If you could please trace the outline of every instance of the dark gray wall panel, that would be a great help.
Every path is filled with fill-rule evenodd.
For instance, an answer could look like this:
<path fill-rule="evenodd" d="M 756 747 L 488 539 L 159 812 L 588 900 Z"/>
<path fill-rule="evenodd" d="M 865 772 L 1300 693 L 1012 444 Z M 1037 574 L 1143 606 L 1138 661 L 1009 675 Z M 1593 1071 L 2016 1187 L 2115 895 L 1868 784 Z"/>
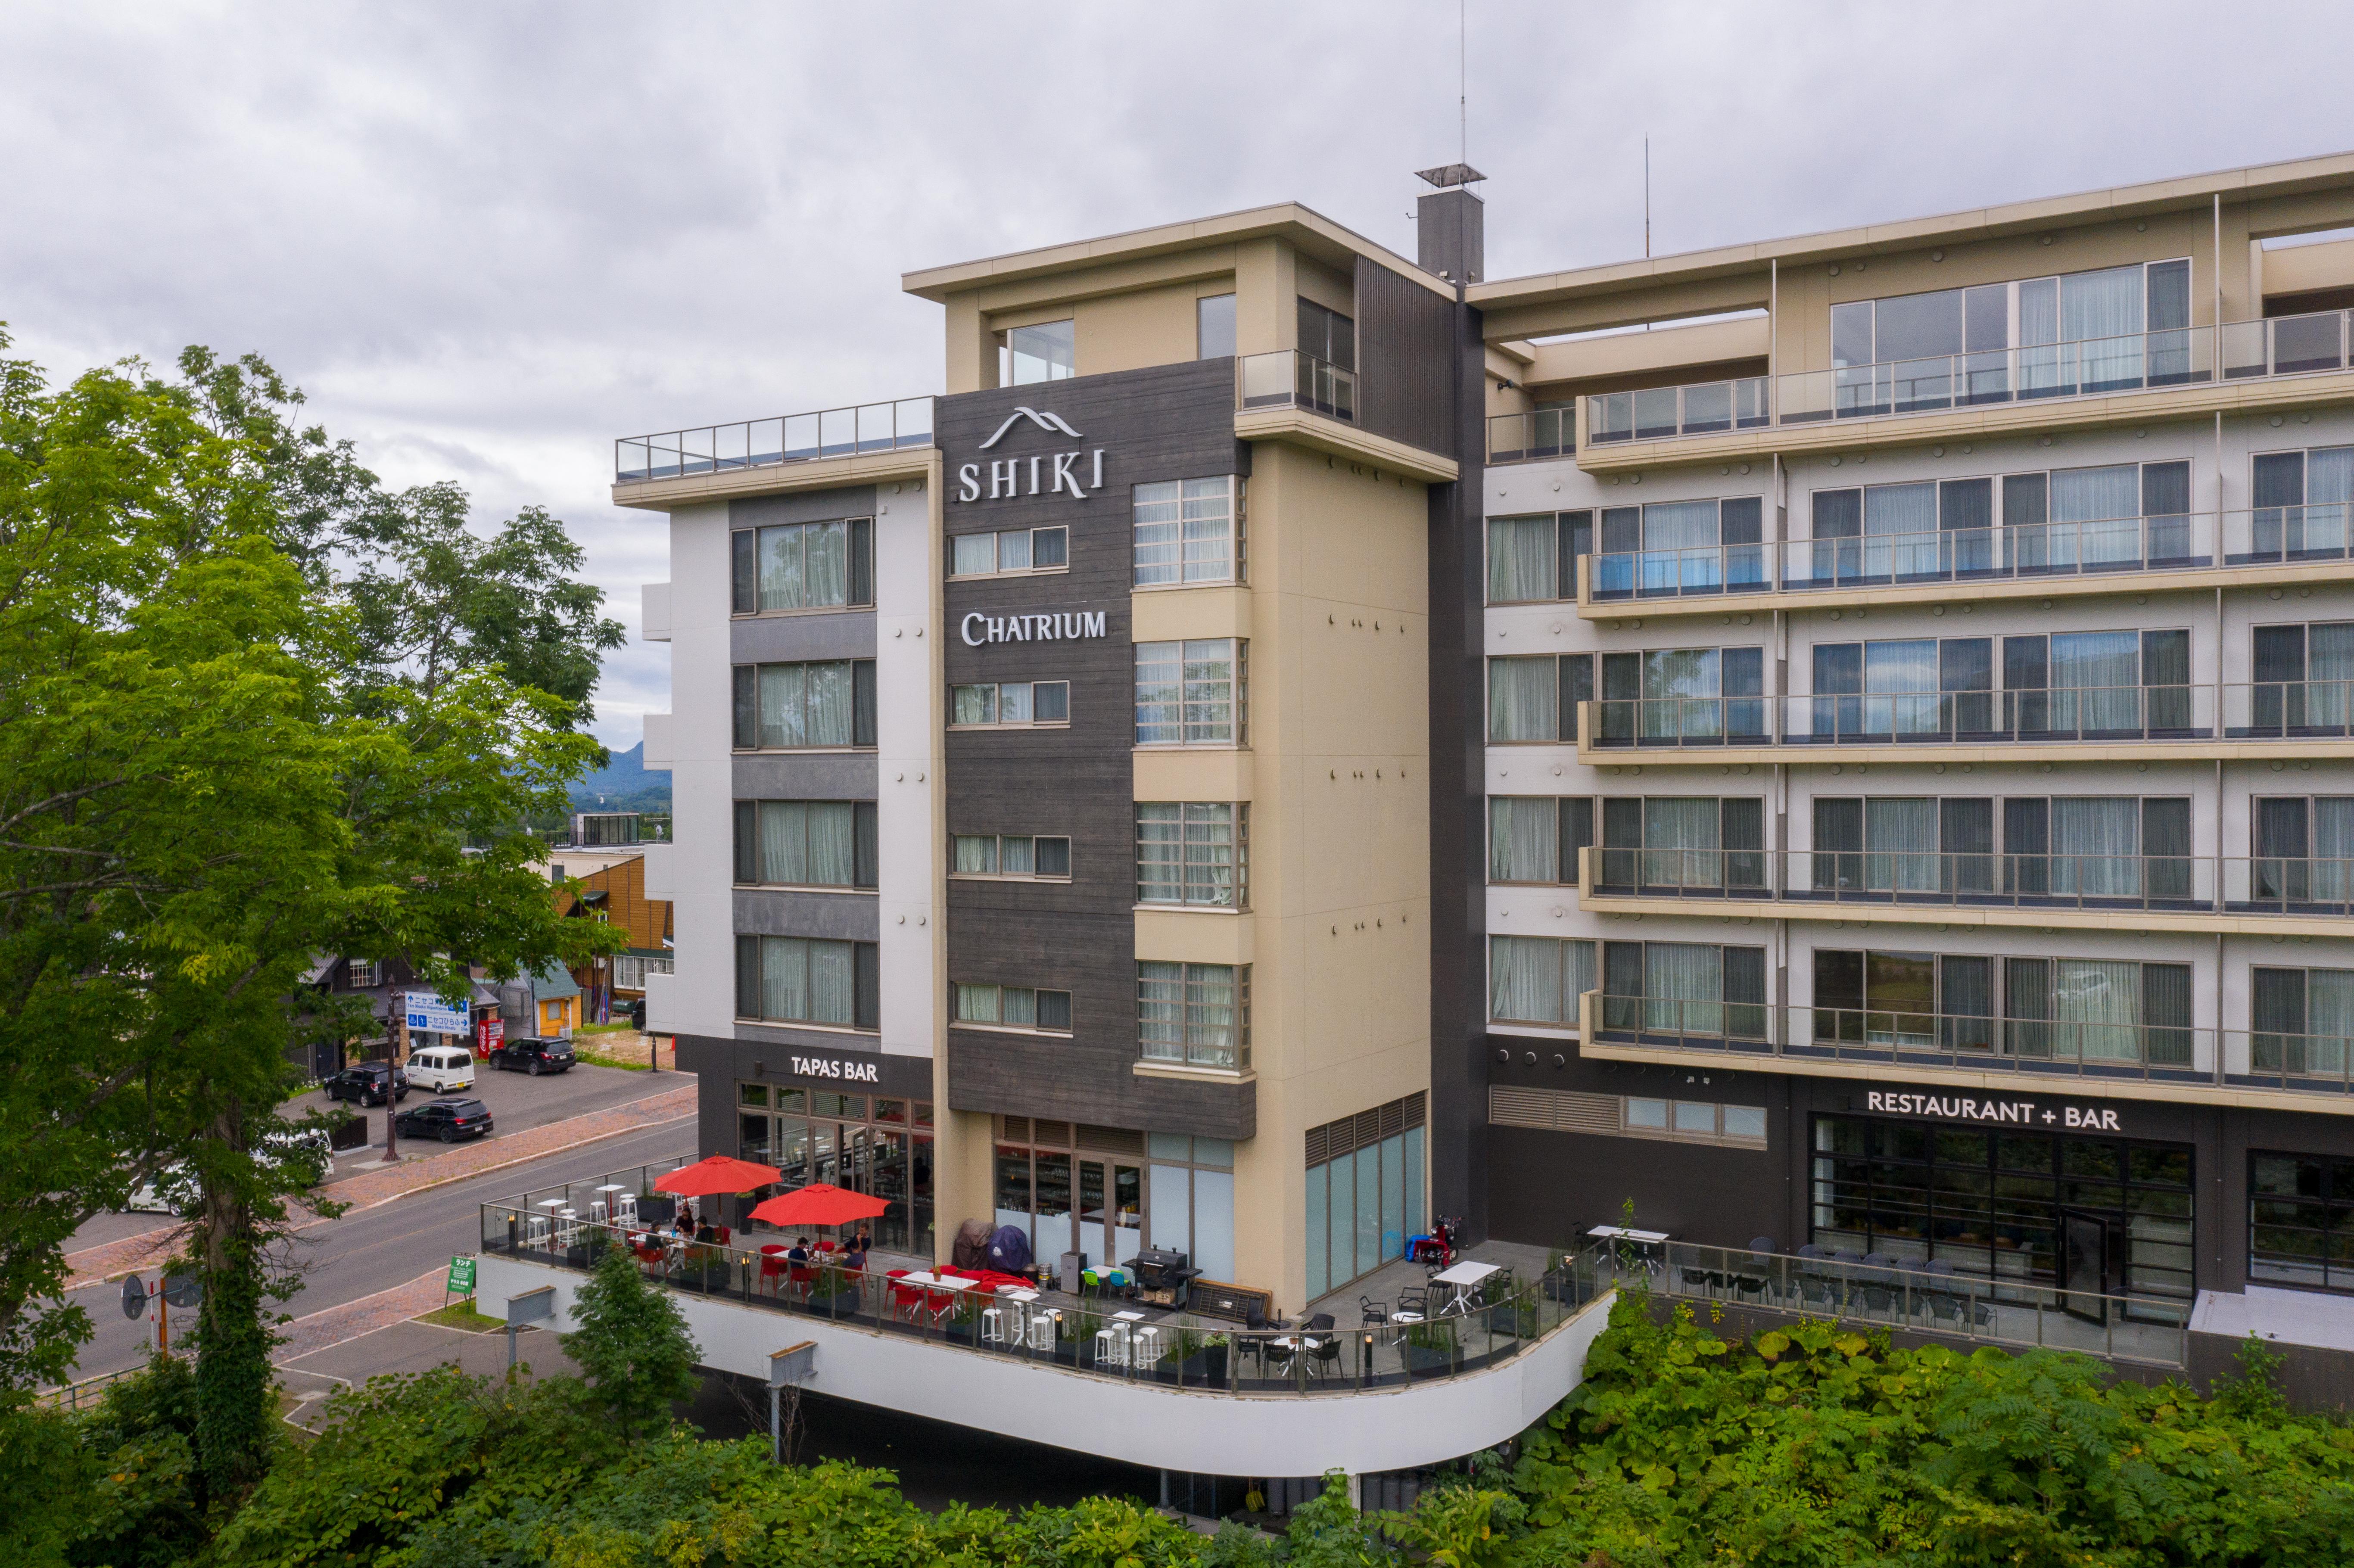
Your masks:
<path fill-rule="evenodd" d="M 738 618 L 730 622 L 731 661 L 738 663 L 873 658 L 876 652 L 875 613 L 869 609 Z"/>
<path fill-rule="evenodd" d="M 728 503 L 731 528 L 874 515 L 877 491 L 872 484 L 735 500 Z"/>
<path fill-rule="evenodd" d="M 879 901 L 875 894 L 827 894 L 738 888 L 733 894 L 735 928 L 737 933 L 879 941 Z"/>
<path fill-rule="evenodd" d="M 677 1062 L 682 1070 L 697 1075 L 697 1139 L 701 1155 L 738 1153 L 735 1103 L 736 1083 L 749 1080 L 849 1092 L 891 1095 L 921 1100 L 932 1097 L 932 1059 L 882 1053 L 870 1043 L 845 1043 L 841 1037 L 775 1029 L 750 1030 L 738 1028 L 764 1037 L 733 1039 L 682 1034 L 677 1039 Z"/>
<path fill-rule="evenodd" d="M 1358 311 L 1358 423 L 1367 431 L 1431 451 L 1461 456 L 1454 426 L 1456 352 L 1453 318 L 1458 308 L 1452 302 L 1368 258 L 1357 259 L 1355 290 Z M 1482 363 L 1475 355 L 1471 369 L 1478 372 Z M 1477 443 L 1461 450 L 1484 450 Z"/>
<path fill-rule="evenodd" d="M 1126 1061 L 1114 1061 L 1108 1052 L 1075 1048 L 1070 1041 L 951 1028 L 949 1045 L 949 1104 L 957 1110 L 1070 1119 L 1108 1126 L 1234 1139 L 1249 1139 L 1256 1134 L 1256 1082 L 1210 1082 L 1140 1077 L 1132 1072 L 1133 1046 Z"/>
<path fill-rule="evenodd" d="M 739 800 L 869 800 L 878 799 L 878 760 L 873 753 L 740 754 L 732 758 L 733 798 Z"/>

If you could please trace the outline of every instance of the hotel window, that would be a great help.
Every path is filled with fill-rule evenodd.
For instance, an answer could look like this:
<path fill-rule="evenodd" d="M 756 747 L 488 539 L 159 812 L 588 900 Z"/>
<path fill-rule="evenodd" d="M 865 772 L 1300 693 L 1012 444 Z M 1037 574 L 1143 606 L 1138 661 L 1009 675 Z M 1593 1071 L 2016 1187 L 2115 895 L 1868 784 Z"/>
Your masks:
<path fill-rule="evenodd" d="M 1141 904 L 1236 909 L 1247 906 L 1247 803 L 1140 802 L 1136 807 L 1137 901 Z"/>
<path fill-rule="evenodd" d="M 1068 529 L 1060 526 L 960 535 L 949 536 L 949 575 L 953 577 L 1017 575 L 1068 570 Z"/>
<path fill-rule="evenodd" d="M 1136 690 L 1136 744 L 1140 746 L 1240 746 L 1247 743 L 1247 641 L 1240 639 L 1208 639 L 1137 643 L 1135 650 Z"/>
<path fill-rule="evenodd" d="M 2354 1290 L 2354 1160 L 2322 1155 L 2250 1150 L 2251 1240 L 2248 1272 L 2251 1281 L 2338 1291 Z"/>
<path fill-rule="evenodd" d="M 1812 804 L 1812 848 L 1808 880 L 1815 891 L 1932 892 L 1991 895 L 1998 884 L 1994 838 L 1994 801 L 1988 797 L 1949 797 L 1939 799 L 1817 797 Z"/>
<path fill-rule="evenodd" d="M 1182 586 L 1202 583 L 1241 582 L 1245 576 L 1243 482 L 1235 475 L 1137 484 L 1132 487 L 1134 582 L 1137 587 Z"/>
<path fill-rule="evenodd" d="M 2192 1063 L 2191 970 L 2186 964 L 1821 949 L 1814 954 L 1814 1038 L 1903 1049 L 1994 1052 L 2022 1059 L 2121 1063 L 2187 1067 Z"/>
<path fill-rule="evenodd" d="M 750 1021 L 816 1024 L 872 1031 L 879 1028 L 879 946 L 875 943 L 739 934 L 737 938 L 737 1016 Z"/>
<path fill-rule="evenodd" d="M 2007 282 L 1836 304 L 1831 309 L 1833 364 L 1838 372 L 1838 412 L 1847 417 L 2171 384 L 2193 377 L 2190 342 L 2190 261 L 2179 259 Z M 1920 363 L 1962 356 L 1953 365 Z"/>
<path fill-rule="evenodd" d="M 1298 345 L 1300 352 L 1345 371 L 1355 370 L 1355 323 L 1352 317 L 1339 313 L 1303 297 L 1298 300 Z"/>
<path fill-rule="evenodd" d="M 1603 654 L 1598 740 L 1603 744 L 1762 738 L 1766 733 L 1762 647 L 1672 650 Z"/>
<path fill-rule="evenodd" d="M 1766 1030 L 1765 948 L 1709 944 L 1614 941 L 1603 943 L 1603 1025 L 1607 1029 L 1708 1038 L 1764 1038 Z"/>
<path fill-rule="evenodd" d="M 2003 726 L 2007 733 L 2130 737 L 2158 731 L 2188 732 L 2193 722 L 2192 689 L 2190 683 L 2190 634 L 2186 630 L 2136 631 L 2126 630 L 2003 637 L 2002 641 Z"/>
<path fill-rule="evenodd" d="M 1602 509 L 1593 594 L 1607 597 L 1770 587 L 1762 542 L 1762 498 L 1754 496 L 1650 503 Z"/>
<path fill-rule="evenodd" d="M 734 747 L 739 750 L 872 748 L 876 743 L 876 690 L 874 660 L 860 660 L 734 666 Z"/>
<path fill-rule="evenodd" d="M 1490 1125 L 1544 1130 L 1673 1140 L 1763 1150 L 1767 1141 L 1767 1112 L 1763 1107 L 1656 1097 L 1617 1096 L 1497 1084 L 1489 1086 L 1489 1118 Z"/>
<path fill-rule="evenodd" d="M 2231 562 L 2342 557 L 2354 535 L 2349 518 L 2354 512 L 2354 447 L 2335 447 L 2300 451 L 2256 454 L 2252 461 L 2253 513 L 2251 537 L 2231 551 Z"/>
<path fill-rule="evenodd" d="M 1645 797 L 1602 800 L 1601 880 L 1606 885 L 1762 890 L 1766 885 L 1762 798 Z"/>
<path fill-rule="evenodd" d="M 1810 503 L 1813 577 L 1849 580 L 1993 571 L 1998 566 L 2020 574 L 2156 565 L 2191 558 L 2190 464 L 2184 460 L 1815 491 Z"/>
<path fill-rule="evenodd" d="M 739 614 L 874 605 L 873 521 L 865 518 L 737 529 L 733 532 L 733 613 Z"/>
<path fill-rule="evenodd" d="M 345 959 L 346 985 L 354 990 L 371 989 L 385 983 L 384 965 L 375 960 Z"/>
<path fill-rule="evenodd" d="M 2254 627 L 2253 646 L 2253 717 L 2258 733 L 2298 732 L 2344 735 L 2354 712 L 2354 622 L 2322 622 Z"/>
<path fill-rule="evenodd" d="M 1851 738 L 1923 735 L 1940 736 L 1991 735 L 1994 731 L 1993 640 L 1989 638 L 1898 640 L 1815 644 L 1812 650 L 1811 734 L 1818 737 Z"/>
<path fill-rule="evenodd" d="M 999 334 L 999 386 L 1020 386 L 1071 378 L 1076 375 L 1074 321 L 1066 319 L 1010 329 Z"/>
<path fill-rule="evenodd" d="M 2254 861 L 2252 870 L 2253 896 L 2269 902 L 2344 905 L 2354 895 L 2354 797 L 2255 797 L 2252 802 Z"/>
<path fill-rule="evenodd" d="M 1306 1296 L 1311 1301 L 1404 1255 L 1406 1244 L 1425 1231 L 1426 1202 L 1424 1188 L 1426 1097 L 1419 1093 L 1306 1130 Z"/>
<path fill-rule="evenodd" d="M 1006 727 L 1065 726 L 1069 722 L 1068 682 L 971 683 L 951 687 L 950 694 L 950 727 Z"/>
<path fill-rule="evenodd" d="M 1071 875 L 1071 839 L 1065 837 L 955 834 L 951 836 L 952 876 L 1026 880 L 1067 881 Z"/>
<path fill-rule="evenodd" d="M 2348 1068 L 2348 1039 L 2354 1038 L 2354 970 L 2317 968 L 2256 968 L 2252 969 L 2252 1060 L 2257 1071 L 2342 1081 Z"/>
<path fill-rule="evenodd" d="M 1579 1022 L 1578 998 L 1596 987 L 1596 944 L 1589 940 L 1493 936 L 1490 938 L 1490 1018 L 1494 1021 L 1575 1028 Z"/>
<path fill-rule="evenodd" d="M 1068 1034 L 1073 1030 L 1070 991 L 961 982 L 952 985 L 954 1019 L 957 1023 L 1017 1031 Z"/>
<path fill-rule="evenodd" d="M 1594 842 L 1594 812 L 1592 797 L 1490 797 L 1489 800 L 1489 880 L 1493 884 L 1578 885 L 1580 851 Z"/>
<path fill-rule="evenodd" d="M 738 885 L 832 887 L 870 889 L 878 886 L 877 805 L 871 801 L 739 800 L 735 803 L 735 880 Z"/>
<path fill-rule="evenodd" d="M 1489 740 L 1493 743 L 1530 742 L 1574 743 L 1577 736 L 1577 706 L 1593 699 L 1593 654 L 1492 657 L 1488 660 Z"/>
<path fill-rule="evenodd" d="M 1492 605 L 1574 600 L 1576 593 L 1575 561 L 1593 551 L 1593 514 L 1591 510 L 1488 519 L 1488 603 Z"/>
<path fill-rule="evenodd" d="M 1196 302 L 1197 358 L 1204 360 L 1233 356 L 1236 354 L 1235 294 L 1228 293 L 1199 297 Z"/>
<path fill-rule="evenodd" d="M 621 954 L 614 958 L 614 984 L 617 990 L 640 991 L 644 989 L 645 977 L 650 974 L 671 974 L 674 972 L 674 958 L 669 955 L 661 956 Z"/>
<path fill-rule="evenodd" d="M 2191 895 L 2191 810 L 2189 798 L 2094 797 L 2005 798 L 2002 817 L 2005 893 L 2142 899 L 2188 900 Z"/>
<path fill-rule="evenodd" d="M 1192 1266 L 1213 1279 L 1231 1279 L 1235 1273 L 1233 1143 L 1229 1140 L 1154 1132 L 1149 1136 L 1149 1225 L 1153 1247 L 1185 1252 Z"/>
<path fill-rule="evenodd" d="M 1250 1066 L 1249 1020 L 1249 967 L 1142 960 L 1137 966 L 1141 1056 L 1146 1062 L 1227 1070 L 1244 1070 Z"/>

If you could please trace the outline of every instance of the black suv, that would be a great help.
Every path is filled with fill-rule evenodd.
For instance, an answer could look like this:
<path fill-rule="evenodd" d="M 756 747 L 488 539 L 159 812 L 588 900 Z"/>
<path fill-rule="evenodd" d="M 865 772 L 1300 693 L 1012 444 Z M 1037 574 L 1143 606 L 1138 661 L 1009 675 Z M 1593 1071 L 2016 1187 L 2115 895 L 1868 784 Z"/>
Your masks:
<path fill-rule="evenodd" d="M 389 1098 L 405 1101 L 410 1088 L 405 1070 L 381 1062 L 359 1063 L 322 1081 L 322 1086 L 328 1099 L 351 1101 L 365 1106 L 381 1105 L 387 1102 L 389 1083 Z"/>
<path fill-rule="evenodd" d="M 484 1136 L 493 1130 L 493 1119 L 487 1107 L 478 1099 L 441 1099 L 396 1114 L 395 1124 L 399 1136 L 414 1138 L 437 1137 L 442 1143 L 453 1143 L 461 1138 Z"/>
<path fill-rule="evenodd" d="M 531 1075 L 563 1072 L 575 1064 L 575 1054 L 569 1043 L 564 1040 L 525 1036 L 506 1038 L 492 1048 L 487 1059 L 490 1067 L 502 1070 L 522 1070 Z"/>

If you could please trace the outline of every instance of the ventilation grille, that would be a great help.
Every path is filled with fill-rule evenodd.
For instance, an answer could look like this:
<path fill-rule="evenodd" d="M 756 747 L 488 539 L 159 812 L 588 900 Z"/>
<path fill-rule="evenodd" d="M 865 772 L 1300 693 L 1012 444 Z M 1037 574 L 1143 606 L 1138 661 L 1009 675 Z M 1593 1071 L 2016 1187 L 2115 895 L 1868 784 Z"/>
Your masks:
<path fill-rule="evenodd" d="M 1032 1142 L 1036 1145 L 1058 1148 L 1068 1148 L 1071 1142 L 1071 1123 L 1058 1120 L 1036 1119 L 1032 1124 Z"/>
<path fill-rule="evenodd" d="M 1550 1130 L 1615 1134 L 1622 1128 L 1620 1097 L 1541 1088 L 1491 1085 L 1490 1092 L 1490 1122 L 1493 1125 Z"/>
<path fill-rule="evenodd" d="M 1142 1155 L 1145 1145 L 1144 1135 L 1139 1131 L 1080 1124 L 1077 1128 L 1077 1146 L 1082 1149 L 1119 1154 Z"/>
<path fill-rule="evenodd" d="M 1310 1168 L 1338 1159 L 1426 1124 L 1426 1095 L 1418 1092 L 1363 1112 L 1308 1129 L 1305 1139 L 1305 1162 Z"/>
<path fill-rule="evenodd" d="M 1030 1137 L 1030 1120 L 1025 1118 L 1007 1116 L 1001 1118 L 1002 1124 L 1002 1136 L 1004 1140 L 1016 1143 L 1026 1143 Z"/>

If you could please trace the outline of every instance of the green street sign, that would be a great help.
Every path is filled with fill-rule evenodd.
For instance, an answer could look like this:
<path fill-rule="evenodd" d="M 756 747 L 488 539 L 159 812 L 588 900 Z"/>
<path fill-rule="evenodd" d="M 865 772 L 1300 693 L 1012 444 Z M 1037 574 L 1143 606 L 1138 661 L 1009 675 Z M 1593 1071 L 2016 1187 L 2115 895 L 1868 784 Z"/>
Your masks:
<path fill-rule="evenodd" d="M 444 1293 L 471 1296 L 474 1293 L 476 1278 L 476 1259 L 470 1257 L 452 1257 Z"/>

